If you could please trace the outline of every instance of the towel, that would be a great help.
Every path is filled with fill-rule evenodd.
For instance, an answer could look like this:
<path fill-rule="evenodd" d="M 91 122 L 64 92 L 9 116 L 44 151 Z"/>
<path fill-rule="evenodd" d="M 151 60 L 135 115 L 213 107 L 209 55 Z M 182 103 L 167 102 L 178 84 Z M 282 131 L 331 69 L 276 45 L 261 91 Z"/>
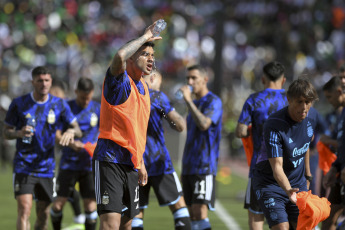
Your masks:
<path fill-rule="evenodd" d="M 319 155 L 319 168 L 323 171 L 324 175 L 329 171 L 331 167 L 333 162 L 335 161 L 337 157 L 325 144 L 320 141 L 318 141 L 317 144 L 317 148 Z"/>
<path fill-rule="evenodd" d="M 316 227 L 318 223 L 328 218 L 330 214 L 330 207 L 331 203 L 327 199 L 323 197 L 321 198 L 316 195 L 311 194 L 311 189 L 307 192 L 301 192 L 297 193 L 297 200 L 296 204 L 299 209 L 299 215 L 297 225 L 297 230 L 311 230 Z"/>

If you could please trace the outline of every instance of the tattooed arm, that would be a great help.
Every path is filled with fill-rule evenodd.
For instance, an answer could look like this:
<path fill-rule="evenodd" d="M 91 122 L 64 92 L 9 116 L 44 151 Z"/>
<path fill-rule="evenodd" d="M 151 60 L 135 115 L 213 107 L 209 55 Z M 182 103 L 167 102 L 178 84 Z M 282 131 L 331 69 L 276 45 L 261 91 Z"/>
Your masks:
<path fill-rule="evenodd" d="M 163 39 L 160 37 L 153 37 L 153 29 L 156 23 L 157 22 L 155 22 L 147 28 L 142 36 L 127 43 L 118 50 L 113 59 L 110 68 L 111 73 L 113 76 L 117 76 L 122 73 L 126 70 L 126 62 L 131 56 L 137 52 L 140 47 L 145 43 L 151 41 Z"/>
<path fill-rule="evenodd" d="M 248 126 L 242 123 L 238 123 L 236 129 L 235 133 L 236 137 L 241 138 L 249 136 Z"/>

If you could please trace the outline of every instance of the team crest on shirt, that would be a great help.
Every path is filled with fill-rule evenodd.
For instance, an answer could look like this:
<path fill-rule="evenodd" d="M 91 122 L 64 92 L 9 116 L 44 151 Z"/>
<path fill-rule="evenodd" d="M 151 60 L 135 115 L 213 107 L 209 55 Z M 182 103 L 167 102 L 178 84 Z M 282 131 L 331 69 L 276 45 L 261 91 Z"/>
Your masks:
<path fill-rule="evenodd" d="M 47 117 L 47 122 L 50 124 L 54 124 L 56 120 L 55 111 L 54 113 L 53 109 L 50 109 Z"/>
<path fill-rule="evenodd" d="M 91 114 L 90 123 L 91 127 L 95 127 L 98 123 L 98 116 L 94 113 Z"/>
<path fill-rule="evenodd" d="M 27 119 L 32 117 L 30 113 L 26 114 L 25 118 Z"/>
<path fill-rule="evenodd" d="M 102 204 L 105 205 L 109 204 L 109 196 L 107 192 L 105 191 L 102 197 Z"/>
<path fill-rule="evenodd" d="M 311 124 L 308 120 L 307 127 L 307 133 L 308 137 L 312 137 L 313 135 L 313 129 Z"/>

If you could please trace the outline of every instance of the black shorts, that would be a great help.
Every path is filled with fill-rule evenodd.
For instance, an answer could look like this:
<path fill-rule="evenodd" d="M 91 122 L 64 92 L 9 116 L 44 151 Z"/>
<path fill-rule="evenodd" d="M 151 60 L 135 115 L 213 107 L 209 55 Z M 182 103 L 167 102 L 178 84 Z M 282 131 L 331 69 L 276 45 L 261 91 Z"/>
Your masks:
<path fill-rule="evenodd" d="M 249 178 L 247 186 L 245 198 L 244 203 L 244 208 L 249 210 L 251 212 L 255 214 L 263 214 L 263 212 L 260 207 L 255 194 L 251 181 L 251 178 Z"/>
<path fill-rule="evenodd" d="M 139 195 L 138 172 L 134 170 L 132 166 L 120 164 L 101 161 L 97 161 L 93 161 L 93 170 L 95 181 L 95 191 L 97 206 L 97 211 L 99 216 L 105 213 L 114 212 L 126 215 L 127 217 L 132 218 L 138 214 L 139 214 Z"/>
<path fill-rule="evenodd" d="M 149 196 L 150 188 L 153 188 L 157 198 L 160 206 L 169 206 L 177 203 L 180 198 L 182 194 L 182 188 L 178 177 L 175 171 L 170 174 L 165 174 L 157 176 L 150 176 L 148 179 L 148 184 L 145 186 L 140 186 L 139 190 L 139 194 L 140 200 L 139 199 L 140 209 L 147 208 L 149 201 Z"/>
<path fill-rule="evenodd" d="M 15 197 L 19 195 L 28 194 L 32 194 L 36 200 L 40 201 L 44 201 L 51 202 L 56 195 L 55 188 L 55 178 L 48 178 L 36 177 L 25 174 L 14 174 L 13 179 L 14 183 L 13 184 Z"/>
<path fill-rule="evenodd" d="M 215 196 L 215 176 L 211 174 L 209 175 L 183 175 L 182 177 L 182 181 L 184 196 L 185 201 L 188 206 L 191 206 L 193 204 L 207 204 L 209 209 L 213 211 L 214 210 Z"/>
<path fill-rule="evenodd" d="M 94 183 L 93 178 L 92 172 L 86 171 L 59 170 L 59 174 L 57 180 L 56 188 L 58 196 L 63 197 L 69 197 L 74 190 L 74 189 L 76 182 L 79 182 L 80 193 L 83 199 L 88 198 L 94 199 L 95 197 Z"/>

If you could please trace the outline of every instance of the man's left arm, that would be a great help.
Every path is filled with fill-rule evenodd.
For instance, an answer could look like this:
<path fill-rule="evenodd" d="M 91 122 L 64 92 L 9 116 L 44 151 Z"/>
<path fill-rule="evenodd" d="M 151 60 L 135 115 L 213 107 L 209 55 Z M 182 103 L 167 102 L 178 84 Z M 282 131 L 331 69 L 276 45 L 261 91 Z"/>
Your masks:
<path fill-rule="evenodd" d="M 311 171 L 310 168 L 310 149 L 308 149 L 305 156 L 305 177 L 310 179 L 307 179 L 307 188 L 309 189 L 312 177 Z"/>

